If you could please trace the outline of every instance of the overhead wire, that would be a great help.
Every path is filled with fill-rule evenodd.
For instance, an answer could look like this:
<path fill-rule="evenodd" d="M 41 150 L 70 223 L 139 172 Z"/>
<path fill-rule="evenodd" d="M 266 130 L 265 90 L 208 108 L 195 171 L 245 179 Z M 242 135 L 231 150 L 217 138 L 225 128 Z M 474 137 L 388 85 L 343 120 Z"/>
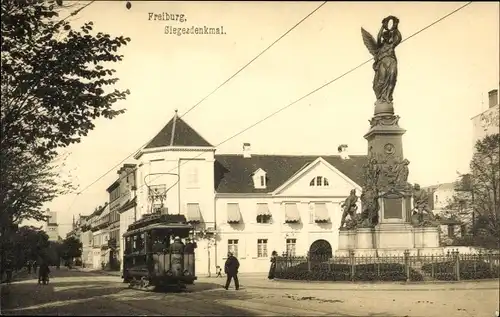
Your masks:
<path fill-rule="evenodd" d="M 302 23 L 316 12 L 328 2 L 326 0 L 322 3 L 298 22 L 290 28 L 278 38 L 252 59 L 213 90 L 199 101 L 191 107 L 184 113 L 178 118 L 180 119 L 186 115 L 197 107 L 203 102 L 211 96 L 235 77 L 250 65 L 267 51 L 281 40 Z M 108 174 L 124 163 L 128 159 L 135 154 L 152 141 L 150 138 L 147 142 L 142 145 L 136 150 L 131 153 L 117 164 L 112 167 L 106 172 L 99 177 L 91 183 L 83 188 L 82 190 L 78 191 L 77 195 L 79 195 L 85 191 L 99 181 Z"/>
<path fill-rule="evenodd" d="M 326 83 L 306 94 L 285 106 L 277 110 L 240 131 L 225 139 L 213 147 L 217 147 L 231 140 L 247 131 L 283 111 L 315 93 L 358 69 L 373 60 L 373 57 L 372 57 L 347 71 Z M 402 40 L 401 43 L 402 43 L 417 35 L 458 12 L 473 3 L 468 1 L 467 3 L 450 12 Z M 201 153 L 186 160 L 178 166 L 169 170 L 168 173 L 178 169 L 182 166 L 190 161 L 199 157 L 204 154 Z M 111 171 L 111 170 L 90 185 L 83 189 L 86 190 Z M 129 157 L 137 152 L 136 150 L 113 169 L 118 166 Z M 143 184 L 135 190 L 139 190 L 146 185 Z M 310 14 L 307 16 L 309 16 L 320 8 L 324 3 Z M 158 176 L 151 181 L 153 181 L 159 178 Z M 79 195 L 83 190 L 78 193 Z M 141 147 L 138 151 L 143 148 Z"/>
<path fill-rule="evenodd" d="M 326 83 L 306 94 L 285 106 L 277 110 L 233 135 L 214 146 L 217 147 L 231 140 L 254 127 L 263 122 L 283 111 L 331 84 L 349 74 L 373 60 L 373 57 L 369 59 L 352 68 L 348 71 L 340 75 Z M 419 30 L 401 41 L 402 43 L 442 21 L 452 15 L 463 9 L 473 2 L 469 2 L 454 10 Z M 177 167 L 167 171 L 170 172 L 180 168 L 180 167 L 188 162 L 197 158 L 203 154 L 203 152 L 193 157 L 186 160 Z M 137 188 L 137 190 L 145 186 L 144 184 Z M 156 178 L 151 181 L 157 180 Z"/>

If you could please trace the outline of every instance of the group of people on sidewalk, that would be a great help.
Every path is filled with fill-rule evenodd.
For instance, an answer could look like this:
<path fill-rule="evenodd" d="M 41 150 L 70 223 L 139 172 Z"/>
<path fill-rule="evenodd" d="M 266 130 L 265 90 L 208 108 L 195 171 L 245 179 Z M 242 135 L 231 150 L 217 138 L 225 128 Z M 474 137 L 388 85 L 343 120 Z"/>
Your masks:
<path fill-rule="evenodd" d="M 227 277 L 225 286 L 224 287 L 227 291 L 233 279 L 234 281 L 235 288 L 237 291 L 240 287 L 238 277 L 238 272 L 240 265 L 238 259 L 234 256 L 232 252 L 228 252 L 228 256 L 224 267 L 224 271 Z M 269 272 L 268 277 L 269 280 L 274 280 L 275 276 L 276 268 L 276 262 L 278 254 L 276 251 L 273 251 L 271 257 L 270 261 L 271 263 Z M 221 276 L 219 268 L 218 267 L 217 276 Z"/>

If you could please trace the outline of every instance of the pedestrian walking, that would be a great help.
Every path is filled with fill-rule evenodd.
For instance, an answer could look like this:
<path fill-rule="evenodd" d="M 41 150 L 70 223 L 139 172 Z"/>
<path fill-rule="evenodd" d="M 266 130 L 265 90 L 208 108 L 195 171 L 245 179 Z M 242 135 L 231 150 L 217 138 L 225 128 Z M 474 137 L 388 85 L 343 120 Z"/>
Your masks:
<path fill-rule="evenodd" d="M 276 263 L 277 257 L 278 255 L 276 251 L 274 251 L 272 252 L 271 261 L 270 259 L 271 264 L 269 272 L 268 277 L 269 280 L 273 280 L 275 276 L 276 267 Z"/>
<path fill-rule="evenodd" d="M 43 282 L 47 283 L 48 282 L 48 278 L 50 273 L 50 269 L 48 263 L 44 261 L 40 265 L 38 276 L 38 282 L 39 284 Z"/>
<path fill-rule="evenodd" d="M 225 263 L 225 273 L 227 277 L 226 283 L 224 287 L 227 291 L 230 285 L 232 279 L 233 281 L 234 279 L 235 289 L 238 290 L 239 288 L 238 271 L 240 265 L 238 259 L 230 252 L 228 252 L 228 257 Z"/>

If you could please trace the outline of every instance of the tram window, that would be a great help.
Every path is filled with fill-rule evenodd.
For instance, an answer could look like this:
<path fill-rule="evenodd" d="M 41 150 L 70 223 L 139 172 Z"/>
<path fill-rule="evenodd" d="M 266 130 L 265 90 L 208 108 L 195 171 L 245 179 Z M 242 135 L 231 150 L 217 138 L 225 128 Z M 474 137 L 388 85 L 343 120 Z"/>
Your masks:
<path fill-rule="evenodd" d="M 133 236 L 133 252 L 136 252 L 138 249 L 138 241 L 137 237 L 138 238 L 137 236 Z"/>
<path fill-rule="evenodd" d="M 127 253 L 129 253 L 133 252 L 133 244 L 132 237 L 127 237 L 126 239 L 126 243 Z"/>
<path fill-rule="evenodd" d="M 127 237 L 124 239 L 125 253 L 130 253 L 130 241 L 129 237 Z"/>
<path fill-rule="evenodd" d="M 144 235 L 146 235 L 146 250 L 147 252 L 151 252 L 152 248 L 153 240 L 153 236 L 152 232 L 148 232 Z"/>
<path fill-rule="evenodd" d="M 137 251 L 143 251 L 144 245 L 144 238 L 145 238 L 144 234 L 141 234 L 141 235 L 137 237 L 137 243 L 136 241 Z"/>

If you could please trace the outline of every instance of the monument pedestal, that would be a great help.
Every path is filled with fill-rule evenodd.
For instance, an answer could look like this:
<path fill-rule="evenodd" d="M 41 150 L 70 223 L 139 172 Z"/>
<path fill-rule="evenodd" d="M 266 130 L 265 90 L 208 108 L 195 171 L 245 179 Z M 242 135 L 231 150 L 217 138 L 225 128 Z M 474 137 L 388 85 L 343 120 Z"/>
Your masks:
<path fill-rule="evenodd" d="M 412 226 L 408 224 L 402 223 L 382 223 L 376 227 L 375 231 L 376 241 L 376 248 L 381 249 L 409 249 L 414 248 L 414 235 L 412 231 Z"/>
<path fill-rule="evenodd" d="M 366 256 L 371 257 L 398 256 L 402 256 L 407 249 L 410 253 L 410 256 L 437 255 L 444 255 L 444 248 L 439 246 L 439 233 L 437 227 L 414 227 L 407 223 L 382 223 L 373 228 L 361 228 L 354 230 L 341 230 L 339 233 L 339 247 L 335 254 L 336 257 L 348 257 L 352 251 L 356 257 Z"/>
<path fill-rule="evenodd" d="M 373 249 L 374 247 L 374 243 L 375 237 L 373 228 L 358 228 L 356 231 L 356 249 Z"/>
<path fill-rule="evenodd" d="M 356 248 L 356 231 L 354 230 L 340 230 L 339 233 L 339 241 L 338 250 L 348 251 Z"/>
<path fill-rule="evenodd" d="M 413 229 L 415 245 L 415 248 L 439 248 L 439 231 L 437 227 L 415 227 Z"/>
<path fill-rule="evenodd" d="M 402 136 L 406 131 L 398 126 L 399 116 L 394 115 L 394 109 L 392 103 L 376 103 L 373 117 L 370 121 L 370 129 L 364 137 L 368 142 L 368 155 L 369 163 L 363 190 L 375 190 L 378 194 L 378 224 L 373 228 L 358 228 L 354 230 L 341 230 L 339 238 L 339 248 L 334 255 L 339 256 L 349 256 L 353 251 L 355 256 L 403 256 L 405 251 L 409 251 L 411 255 L 438 255 L 444 253 L 444 249 L 439 247 L 439 233 L 437 227 L 415 227 L 411 225 L 412 219 L 411 200 L 412 192 L 406 181 L 408 174 L 408 161 L 404 159 L 403 152 Z"/>

